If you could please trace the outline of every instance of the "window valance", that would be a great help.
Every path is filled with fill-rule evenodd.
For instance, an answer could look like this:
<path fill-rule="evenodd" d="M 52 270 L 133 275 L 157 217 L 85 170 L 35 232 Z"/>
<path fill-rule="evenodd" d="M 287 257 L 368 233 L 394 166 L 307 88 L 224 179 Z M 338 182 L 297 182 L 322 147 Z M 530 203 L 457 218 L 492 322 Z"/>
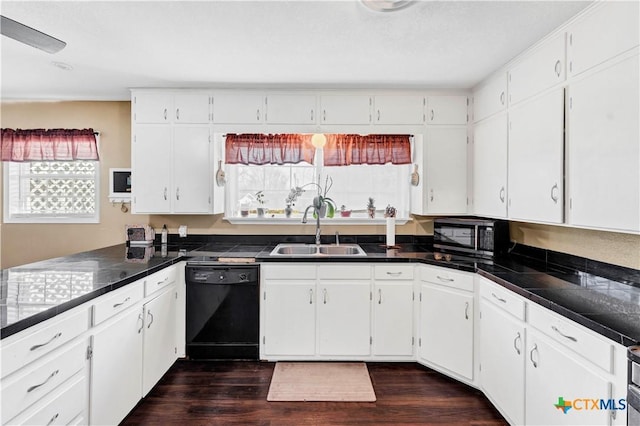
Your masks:
<path fill-rule="evenodd" d="M 411 163 L 411 152 L 410 135 L 367 135 L 345 134 L 326 134 L 327 142 L 324 148 L 324 166 L 341 166 L 366 164 L 373 165 L 377 164 L 380 165 L 389 163 L 398 165 Z"/>
<path fill-rule="evenodd" d="M 99 160 L 96 135 L 92 129 L 7 129 L 3 128 L 1 132 L 1 149 L 2 161 L 24 162 L 33 161 L 61 161 L 84 160 Z"/>
<path fill-rule="evenodd" d="M 312 165 L 316 149 L 311 145 L 311 135 L 297 134 L 227 134 L 225 146 L 225 163 L 230 164 L 260 165 L 271 164 L 296 164 L 304 161 Z"/>

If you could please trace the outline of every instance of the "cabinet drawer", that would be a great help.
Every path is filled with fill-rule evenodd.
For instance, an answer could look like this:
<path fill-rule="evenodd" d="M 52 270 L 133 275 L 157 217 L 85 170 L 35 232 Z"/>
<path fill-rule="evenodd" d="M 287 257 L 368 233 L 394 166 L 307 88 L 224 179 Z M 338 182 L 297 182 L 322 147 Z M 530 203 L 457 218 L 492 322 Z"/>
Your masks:
<path fill-rule="evenodd" d="M 285 279 L 289 280 L 310 279 L 316 279 L 316 266 L 307 264 L 273 264 L 271 265 L 264 265 L 261 270 L 261 274 L 266 279 Z"/>
<path fill-rule="evenodd" d="M 538 329 L 554 340 L 573 350 L 586 359 L 597 366 L 608 372 L 612 372 L 613 364 L 612 359 L 613 349 L 612 344 L 603 339 L 593 334 L 588 330 L 570 320 L 562 317 L 538 305 L 530 304 L 528 320 L 529 324 Z"/>
<path fill-rule="evenodd" d="M 92 324 L 95 326 L 114 315 L 134 305 L 144 297 L 144 282 L 141 280 L 130 284 L 123 288 L 119 289 L 99 298 L 97 302 L 94 304 Z"/>
<path fill-rule="evenodd" d="M 318 279 L 358 279 L 367 280 L 371 278 L 371 265 L 366 265 L 341 264 L 339 265 L 322 265 L 318 267 Z"/>
<path fill-rule="evenodd" d="M 67 425 L 71 423 L 77 424 L 78 419 L 83 420 L 87 405 L 86 392 L 87 387 L 86 376 L 81 373 L 75 377 L 19 416 L 11 420 L 9 424 L 16 425 Z M 86 424 L 86 420 L 82 423 Z"/>
<path fill-rule="evenodd" d="M 525 301 L 512 292 L 484 278 L 479 278 L 479 284 L 480 296 L 484 298 L 519 319 L 523 321 L 525 320 Z"/>
<path fill-rule="evenodd" d="M 49 393 L 84 367 L 86 360 L 87 343 L 85 339 L 68 348 L 33 364 L 21 370 L 7 380 L 2 381 L 2 423 L 5 424 L 10 419 Z"/>
<path fill-rule="evenodd" d="M 376 280 L 413 280 L 414 276 L 414 265 L 399 265 L 375 265 L 374 270 L 374 276 Z"/>
<path fill-rule="evenodd" d="M 88 330 L 90 320 L 88 307 L 82 306 L 38 325 L 23 331 L 8 339 L 4 339 L 0 350 L 1 356 L 1 376 L 4 377 L 22 367 L 34 361 Z"/>
<path fill-rule="evenodd" d="M 155 273 L 150 275 L 143 280 L 145 284 L 145 296 L 148 296 L 153 293 L 169 285 L 174 283 L 176 279 L 177 270 L 175 266 L 171 266 L 164 269 Z"/>
<path fill-rule="evenodd" d="M 444 268 L 430 267 L 422 267 L 420 271 L 420 279 L 427 282 L 468 291 L 474 291 L 473 279 L 473 275 L 468 274 Z"/>

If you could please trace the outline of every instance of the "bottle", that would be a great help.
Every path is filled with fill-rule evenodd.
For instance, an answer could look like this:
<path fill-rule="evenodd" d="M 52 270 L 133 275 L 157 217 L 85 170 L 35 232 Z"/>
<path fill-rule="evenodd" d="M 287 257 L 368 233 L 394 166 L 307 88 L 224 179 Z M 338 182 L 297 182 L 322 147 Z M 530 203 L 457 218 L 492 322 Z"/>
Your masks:
<path fill-rule="evenodd" d="M 163 244 L 167 244 L 168 240 L 168 230 L 165 223 L 162 228 L 161 235 L 161 243 Z"/>

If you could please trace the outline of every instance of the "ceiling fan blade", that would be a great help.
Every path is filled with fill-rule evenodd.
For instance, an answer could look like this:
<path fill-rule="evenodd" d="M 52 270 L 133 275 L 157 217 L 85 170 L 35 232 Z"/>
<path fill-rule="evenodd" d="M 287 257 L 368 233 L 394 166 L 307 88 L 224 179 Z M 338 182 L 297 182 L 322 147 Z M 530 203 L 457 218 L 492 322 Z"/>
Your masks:
<path fill-rule="evenodd" d="M 42 50 L 49 53 L 56 53 L 63 49 L 67 43 L 51 36 L 13 20 L 4 16 L 1 16 L 0 27 L 0 33 L 3 35 L 23 43 Z"/>

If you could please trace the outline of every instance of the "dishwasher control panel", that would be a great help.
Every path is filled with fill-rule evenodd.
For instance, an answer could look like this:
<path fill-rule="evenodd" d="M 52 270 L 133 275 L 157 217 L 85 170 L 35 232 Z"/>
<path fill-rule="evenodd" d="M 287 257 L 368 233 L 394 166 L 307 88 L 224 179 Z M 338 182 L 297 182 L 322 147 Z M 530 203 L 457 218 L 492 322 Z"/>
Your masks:
<path fill-rule="evenodd" d="M 241 266 L 243 267 L 218 266 L 186 265 L 186 282 L 210 284 L 233 284 L 258 283 L 258 267 L 251 267 Z"/>

